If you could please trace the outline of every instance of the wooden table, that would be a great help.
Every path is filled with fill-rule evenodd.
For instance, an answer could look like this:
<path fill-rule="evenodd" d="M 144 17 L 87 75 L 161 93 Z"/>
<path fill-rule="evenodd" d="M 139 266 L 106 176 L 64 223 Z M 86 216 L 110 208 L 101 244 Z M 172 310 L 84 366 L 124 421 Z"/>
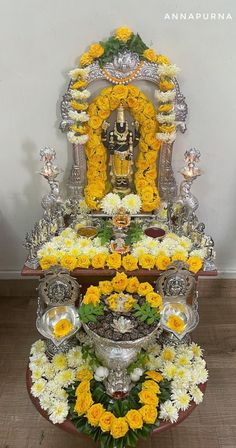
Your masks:
<path fill-rule="evenodd" d="M 159 427 L 154 430 L 154 434 L 158 434 L 169 429 L 170 429 L 179 424 L 189 416 L 193 412 L 197 405 L 192 401 L 189 407 L 186 411 L 179 411 L 179 416 L 178 420 L 174 423 L 168 422 L 170 421 L 165 421 L 161 422 Z M 32 396 L 31 391 L 32 382 L 31 377 L 31 372 L 28 366 L 26 373 L 26 382 L 28 393 L 33 404 L 39 413 L 46 419 L 50 422 L 47 412 L 43 410 L 40 406 L 38 399 Z M 83 435 L 75 427 L 70 419 L 66 419 L 62 424 L 56 424 L 56 426 L 65 431 L 69 433 L 79 436 Z M 205 393 L 207 382 L 198 386 L 203 393 Z"/>

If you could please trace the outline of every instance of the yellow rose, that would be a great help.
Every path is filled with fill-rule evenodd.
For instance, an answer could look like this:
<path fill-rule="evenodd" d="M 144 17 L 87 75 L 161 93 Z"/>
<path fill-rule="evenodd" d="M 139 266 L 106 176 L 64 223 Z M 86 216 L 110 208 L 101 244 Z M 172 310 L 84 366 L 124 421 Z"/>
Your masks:
<path fill-rule="evenodd" d="M 102 404 L 100 403 L 99 403 L 92 405 L 88 410 L 86 416 L 88 420 L 88 423 L 92 426 L 98 426 L 100 418 L 105 411 L 105 410 Z"/>
<path fill-rule="evenodd" d="M 132 30 L 130 28 L 123 26 L 124 27 L 120 27 L 115 31 L 115 35 L 117 39 L 123 42 L 127 42 L 131 37 L 133 34 Z"/>
<path fill-rule="evenodd" d="M 104 268 L 107 256 L 106 254 L 102 253 L 97 253 L 92 259 L 92 266 L 96 269 L 102 269 Z"/>
<path fill-rule="evenodd" d="M 130 97 L 130 95 L 127 99 L 127 103 L 129 107 L 129 108 L 133 109 L 134 107 L 134 109 L 138 107 L 138 102 L 137 98 L 133 97 Z"/>
<path fill-rule="evenodd" d="M 157 55 L 157 63 L 160 64 L 170 65 L 170 61 L 169 58 L 165 57 L 167 56 L 161 55 Z"/>
<path fill-rule="evenodd" d="M 57 257 L 53 255 L 49 255 L 41 258 L 39 262 L 42 269 L 45 270 L 49 269 L 52 266 L 57 265 Z"/>
<path fill-rule="evenodd" d="M 139 285 L 139 281 L 137 277 L 129 277 L 127 282 L 126 291 L 130 293 L 136 293 L 138 290 Z"/>
<path fill-rule="evenodd" d="M 128 282 L 127 277 L 125 273 L 117 273 L 115 277 L 112 280 L 112 284 L 114 291 L 121 292 L 125 290 Z"/>
<path fill-rule="evenodd" d="M 126 271 L 132 271 L 138 269 L 138 264 L 137 266 L 138 260 L 138 259 L 131 255 L 127 255 L 123 257 L 122 261 L 122 265 Z"/>
<path fill-rule="evenodd" d="M 76 377 L 77 380 L 82 382 L 83 381 L 90 381 L 93 377 L 93 375 L 89 369 L 82 369 L 78 371 Z"/>
<path fill-rule="evenodd" d="M 86 413 L 88 409 L 92 406 L 93 402 L 92 396 L 91 393 L 83 393 L 85 394 L 80 394 L 77 398 L 75 405 L 74 410 L 80 416 Z"/>
<path fill-rule="evenodd" d="M 80 255 L 77 259 L 76 266 L 79 268 L 87 268 L 85 269 L 89 268 L 90 264 L 90 258 L 86 255 Z"/>
<path fill-rule="evenodd" d="M 149 152 L 145 154 L 145 157 L 149 164 L 152 165 L 156 162 L 157 156 L 157 155 L 156 151 L 154 151 L 150 150 Z"/>
<path fill-rule="evenodd" d="M 110 100 L 110 109 L 113 110 L 117 109 L 119 106 L 120 102 L 118 98 L 116 97 L 117 96 L 111 95 Z"/>
<path fill-rule="evenodd" d="M 153 255 L 149 254 L 144 254 L 139 257 L 139 264 L 142 268 L 146 269 L 150 269 L 154 268 L 155 262 L 155 257 Z"/>
<path fill-rule="evenodd" d="M 202 268 L 203 262 L 201 258 L 197 256 L 190 256 L 187 261 L 188 265 L 189 265 L 189 269 L 190 271 L 195 273 L 199 271 Z"/>
<path fill-rule="evenodd" d="M 91 103 L 89 106 L 88 112 L 90 116 L 94 116 L 98 115 L 99 109 L 95 103 Z M 92 145 L 92 146 L 98 144 L 99 144 L 100 140 L 97 141 L 99 142 L 97 142 L 93 144 L 92 144 L 91 139 L 87 145 Z M 98 137 L 94 134 L 92 134 L 91 138 L 97 138 L 98 140 Z"/>
<path fill-rule="evenodd" d="M 187 260 L 187 258 L 185 254 L 181 252 L 176 251 L 172 256 L 172 261 L 180 261 L 178 260 L 186 262 Z"/>
<path fill-rule="evenodd" d="M 153 380 L 157 382 L 161 382 L 163 380 L 163 376 L 160 373 L 153 370 L 149 370 L 151 371 L 147 371 L 146 370 L 145 375 L 147 378 L 151 378 Z"/>
<path fill-rule="evenodd" d="M 149 61 L 155 63 L 157 60 L 157 56 L 156 52 L 152 49 L 149 48 L 144 51 L 143 56 Z"/>
<path fill-rule="evenodd" d="M 107 432 L 110 431 L 112 422 L 115 417 L 114 416 L 111 412 L 107 411 L 105 411 L 100 418 L 99 423 L 99 425 L 101 429 L 103 432 Z"/>
<path fill-rule="evenodd" d="M 145 187 L 141 193 L 143 202 L 151 202 L 153 201 L 153 197 L 154 193 L 153 188 L 150 186 L 146 186 L 148 187 Z"/>
<path fill-rule="evenodd" d="M 145 389 L 149 390 L 155 393 L 155 394 L 159 394 L 161 393 L 159 385 L 155 381 L 151 380 L 147 380 L 142 384 L 142 388 Z"/>
<path fill-rule="evenodd" d="M 119 295 L 118 293 L 114 293 L 110 295 L 107 299 L 108 304 L 110 309 L 114 311 L 118 310 L 117 309 L 117 300 Z"/>
<path fill-rule="evenodd" d="M 103 294 L 108 295 L 112 293 L 113 289 L 112 283 L 109 281 L 100 281 L 99 283 L 99 287 L 101 294 Z"/>
<path fill-rule="evenodd" d="M 122 99 L 126 98 L 128 94 L 128 87 L 124 85 L 116 85 L 115 87 L 114 85 L 113 92 L 114 94 L 117 98 Z"/>
<path fill-rule="evenodd" d="M 108 109 L 109 111 L 109 98 L 106 96 L 99 96 L 96 101 L 97 106 L 101 109 L 103 110 L 107 110 Z"/>
<path fill-rule="evenodd" d="M 88 143 L 86 144 L 86 148 L 89 147 L 89 148 L 93 148 L 99 145 L 100 144 L 100 140 L 98 136 L 94 134 L 92 134 L 89 139 Z"/>
<path fill-rule="evenodd" d="M 139 401 L 144 404 L 148 404 L 150 405 L 157 406 L 159 402 L 159 400 L 155 393 L 153 391 L 145 389 L 144 389 L 140 391 L 138 395 L 140 400 Z"/>
<path fill-rule="evenodd" d="M 93 59 L 91 55 L 91 54 L 88 53 L 90 52 L 87 52 L 83 54 L 80 59 L 80 64 L 82 67 L 88 65 L 92 63 Z"/>
<path fill-rule="evenodd" d="M 73 271 L 75 268 L 77 264 L 77 260 L 75 256 L 65 254 L 62 258 L 61 256 L 60 262 L 61 266 L 69 270 L 69 271 Z"/>
<path fill-rule="evenodd" d="M 138 89 L 139 88 L 133 85 L 130 85 L 128 86 L 129 92 L 132 96 L 133 97 L 138 97 L 140 94 L 140 90 Z"/>
<path fill-rule="evenodd" d="M 75 391 L 75 395 L 78 396 L 85 393 L 89 393 L 90 391 L 90 381 L 88 380 L 85 380 L 81 381 L 79 385 L 77 387 Z"/>
<path fill-rule="evenodd" d="M 144 108 L 143 112 L 148 118 L 155 117 L 156 113 L 154 106 L 150 103 L 147 103 L 145 107 Z"/>
<path fill-rule="evenodd" d="M 100 110 L 98 114 L 101 119 L 102 117 L 102 121 L 103 120 L 107 119 L 110 115 L 110 110 L 108 109 L 106 110 Z"/>
<path fill-rule="evenodd" d="M 156 266 L 158 270 L 166 270 L 171 261 L 170 257 L 165 255 L 159 255 L 158 257 L 157 255 L 156 262 Z"/>
<path fill-rule="evenodd" d="M 102 124 L 102 120 L 99 116 L 95 115 L 91 116 L 88 122 L 88 124 L 91 128 L 96 130 L 96 129 L 100 128 Z"/>
<path fill-rule="evenodd" d="M 60 319 L 54 326 L 53 328 L 53 332 L 56 337 L 62 337 L 68 335 L 71 331 L 73 327 L 72 323 L 67 319 Z"/>
<path fill-rule="evenodd" d="M 162 299 L 161 295 L 158 294 L 154 292 L 153 292 L 146 294 L 146 299 L 148 303 L 149 303 L 151 307 L 160 307 L 162 304 Z"/>
<path fill-rule="evenodd" d="M 93 58 L 98 58 L 103 55 L 104 51 L 104 49 L 102 45 L 98 43 L 94 43 L 96 44 L 92 44 L 89 49 L 89 55 Z"/>
<path fill-rule="evenodd" d="M 169 90 L 173 90 L 175 88 L 175 84 L 171 81 L 169 81 L 165 79 L 164 79 L 162 80 L 161 80 L 159 85 L 160 89 L 160 90 L 165 92 Z"/>
<path fill-rule="evenodd" d="M 134 430 L 137 429 L 139 429 L 143 427 L 143 419 L 141 414 L 137 410 L 133 409 L 127 412 L 126 416 L 125 416 L 130 428 Z"/>
<path fill-rule="evenodd" d="M 153 287 L 150 283 L 146 282 L 142 282 L 144 283 L 140 283 L 138 289 L 138 294 L 142 296 L 146 296 L 149 293 L 153 292 Z"/>
<path fill-rule="evenodd" d="M 185 324 L 183 319 L 178 316 L 173 314 L 168 317 L 166 324 L 170 329 L 178 333 L 182 333 L 186 325 Z"/>
<path fill-rule="evenodd" d="M 90 304 L 97 305 L 100 301 L 99 295 L 98 297 L 97 295 L 93 293 L 89 293 L 87 292 L 84 297 L 83 299 L 83 303 L 86 304 Z"/>
<path fill-rule="evenodd" d="M 112 436 L 115 439 L 117 439 L 121 437 L 124 437 L 127 432 L 128 432 L 129 428 L 126 420 L 125 417 L 121 417 L 117 418 L 115 416 L 113 420 L 112 418 L 111 429 L 110 431 Z"/>
<path fill-rule="evenodd" d="M 117 269 L 121 267 L 121 255 L 115 252 L 113 253 L 108 255 L 107 258 L 106 263 L 110 270 L 111 269 Z"/>
<path fill-rule="evenodd" d="M 148 424 L 154 424 L 157 418 L 158 414 L 156 407 L 152 405 L 145 405 L 139 409 L 139 411 L 142 417 L 144 422 Z"/>

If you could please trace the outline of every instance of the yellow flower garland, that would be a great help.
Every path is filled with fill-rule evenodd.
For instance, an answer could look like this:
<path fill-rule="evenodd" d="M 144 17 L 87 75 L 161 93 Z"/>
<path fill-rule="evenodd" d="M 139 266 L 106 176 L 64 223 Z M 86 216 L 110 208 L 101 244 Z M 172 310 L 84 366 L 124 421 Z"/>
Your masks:
<path fill-rule="evenodd" d="M 88 111 L 90 118 L 88 122 L 88 131 L 89 139 L 86 145 L 87 167 L 87 185 L 85 188 L 85 199 L 88 206 L 94 210 L 99 210 L 100 206 L 100 202 L 109 189 L 106 171 L 107 151 L 101 140 L 102 124 L 119 105 L 121 100 L 126 108 L 129 109 L 135 120 L 139 122 L 141 126 L 141 132 L 139 144 L 139 154 L 136 163 L 135 184 L 136 190 L 142 200 L 142 211 L 152 211 L 159 206 L 160 200 L 156 184 L 157 173 L 156 168 L 156 160 L 161 144 L 156 138 L 156 134 L 158 126 L 156 119 L 156 112 L 152 103 L 136 86 L 132 85 L 127 86 L 121 85 L 117 85 L 103 89 L 102 91 L 89 106 Z"/>

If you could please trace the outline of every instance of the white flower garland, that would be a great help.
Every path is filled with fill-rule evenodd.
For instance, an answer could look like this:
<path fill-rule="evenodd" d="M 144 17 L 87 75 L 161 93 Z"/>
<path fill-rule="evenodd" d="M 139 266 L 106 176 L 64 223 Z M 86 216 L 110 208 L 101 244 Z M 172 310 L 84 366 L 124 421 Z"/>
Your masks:
<path fill-rule="evenodd" d="M 197 344 L 193 343 L 189 345 L 181 344 L 174 348 L 168 345 L 163 347 L 156 343 L 148 348 L 147 352 L 149 360 L 147 365 L 147 369 L 162 372 L 163 377 L 171 381 L 171 398 L 164 403 L 160 405 L 159 419 L 167 420 L 173 423 L 177 421 L 179 410 L 187 410 L 193 400 L 198 405 L 203 399 L 203 394 L 199 388 L 199 384 L 207 382 L 208 374 L 206 367 L 206 363 L 202 356 L 202 350 Z M 81 346 L 74 347 L 65 354 L 61 353 L 55 354 L 50 362 L 46 356 L 46 346 L 44 341 L 38 340 L 32 345 L 30 354 L 29 365 L 31 371 L 32 383 L 31 392 L 34 397 L 38 398 L 41 408 L 47 412 L 52 423 L 56 424 L 65 421 L 69 412 L 68 396 L 64 388 L 68 387 L 75 381 L 77 373 L 83 369 L 92 369 L 87 358 L 87 362 L 83 359 Z M 94 378 L 98 381 L 103 381 L 107 376 L 109 372 L 107 368 L 100 366 L 94 371 Z M 144 372 L 141 368 L 135 368 L 131 374 L 131 379 L 133 382 L 138 381 Z M 85 343 L 89 343 L 88 337 L 85 334 Z"/>
<path fill-rule="evenodd" d="M 122 207 L 129 213 L 131 214 L 135 214 L 139 213 L 142 205 L 142 202 L 140 196 L 136 194 L 129 194 L 125 196 L 125 197 L 121 199 L 119 195 L 115 193 L 109 193 L 101 200 L 101 205 L 103 212 L 109 215 L 113 215 L 114 214 Z"/>

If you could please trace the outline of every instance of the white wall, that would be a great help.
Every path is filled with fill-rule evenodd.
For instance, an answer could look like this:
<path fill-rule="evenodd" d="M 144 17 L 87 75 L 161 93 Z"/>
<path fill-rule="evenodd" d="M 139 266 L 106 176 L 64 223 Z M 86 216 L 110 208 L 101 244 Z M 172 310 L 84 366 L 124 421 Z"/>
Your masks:
<path fill-rule="evenodd" d="M 181 88 L 186 96 L 189 107 L 188 130 L 184 136 L 180 135 L 175 147 L 174 162 L 177 171 L 183 165 L 183 152 L 194 145 L 201 150 L 204 175 L 196 181 L 193 190 L 200 200 L 200 217 L 207 223 L 207 229 L 215 238 L 218 254 L 217 261 L 219 270 L 236 273 L 235 176 L 236 157 L 235 130 L 235 99 L 236 77 L 235 24 L 236 8 L 234 0 L 222 1 L 217 0 L 199 1 L 178 0 L 174 1 L 143 0 L 48 0 L 0 0 L 0 106 L 1 110 L 0 131 L 0 164 L 1 168 L 0 183 L 1 198 L 0 213 L 0 272 L 4 275 L 21 270 L 26 253 L 22 246 L 25 233 L 30 230 L 41 214 L 40 198 L 47 189 L 46 182 L 34 173 L 40 168 L 39 149 L 47 145 L 55 147 L 59 165 L 68 169 L 70 165 L 70 149 L 65 137 L 58 129 L 59 117 L 59 102 L 67 84 L 67 71 L 75 66 L 79 56 L 90 43 L 107 37 L 118 26 L 127 25 L 140 34 L 146 43 L 153 46 L 157 52 L 167 55 L 183 69 L 179 77 Z M 174 12 L 231 12 L 233 20 L 209 21 L 204 20 L 174 21 L 164 20 L 165 14 Z"/>

